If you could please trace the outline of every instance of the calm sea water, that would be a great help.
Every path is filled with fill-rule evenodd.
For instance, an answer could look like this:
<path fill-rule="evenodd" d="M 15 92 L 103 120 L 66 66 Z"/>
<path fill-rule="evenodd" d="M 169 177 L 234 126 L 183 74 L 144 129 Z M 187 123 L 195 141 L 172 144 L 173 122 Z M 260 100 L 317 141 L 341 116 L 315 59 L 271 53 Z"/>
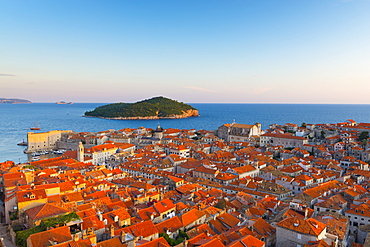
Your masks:
<path fill-rule="evenodd" d="M 370 105 L 315 105 L 293 104 L 190 104 L 198 109 L 201 115 L 200 117 L 183 119 L 153 120 L 109 120 L 94 118 L 88 118 L 82 117 L 85 111 L 92 110 L 104 103 L 78 103 L 70 105 L 59 105 L 51 103 L 34 103 L 32 104 L 0 104 L 0 162 L 8 160 L 12 160 L 16 162 L 23 162 L 27 161 L 27 156 L 23 153 L 24 147 L 15 145 L 24 139 L 26 142 L 28 129 L 34 126 L 35 122 L 39 124 L 42 132 L 53 130 L 71 130 L 79 132 L 84 131 L 101 131 L 109 129 L 121 129 L 126 127 L 135 128 L 142 126 L 150 128 L 155 128 L 159 123 L 163 128 L 198 129 L 214 130 L 225 123 L 232 123 L 234 120 L 239 123 L 253 124 L 257 122 L 261 123 L 263 129 L 268 128 L 268 125 L 273 123 L 282 124 L 289 122 L 299 124 L 304 122 L 309 123 L 332 123 L 341 122 L 351 118 L 358 122 L 370 122 Z"/>

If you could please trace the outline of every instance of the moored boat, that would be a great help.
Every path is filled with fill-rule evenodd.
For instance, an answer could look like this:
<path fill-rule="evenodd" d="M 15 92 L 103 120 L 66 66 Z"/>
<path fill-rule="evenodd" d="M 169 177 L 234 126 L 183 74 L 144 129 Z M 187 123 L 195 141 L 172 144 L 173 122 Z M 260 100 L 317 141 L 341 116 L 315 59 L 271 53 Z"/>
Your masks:
<path fill-rule="evenodd" d="M 28 143 L 23 140 L 22 142 L 17 144 L 17 145 L 22 146 L 28 146 Z"/>
<path fill-rule="evenodd" d="M 32 157 L 31 161 L 32 159 L 32 161 L 36 161 L 40 160 L 40 157 L 36 156 L 37 157 Z"/>

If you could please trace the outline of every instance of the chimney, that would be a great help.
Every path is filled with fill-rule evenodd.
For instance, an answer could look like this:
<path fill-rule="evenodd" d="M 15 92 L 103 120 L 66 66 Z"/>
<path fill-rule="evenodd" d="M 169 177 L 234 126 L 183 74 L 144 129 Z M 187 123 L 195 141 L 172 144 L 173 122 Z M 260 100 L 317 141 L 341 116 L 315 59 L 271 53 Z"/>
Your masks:
<path fill-rule="evenodd" d="M 121 231 L 120 236 L 120 240 L 123 245 L 126 241 L 126 233 L 123 231 Z"/>
<path fill-rule="evenodd" d="M 86 239 L 87 237 L 87 230 L 83 230 L 82 233 L 82 239 Z"/>
<path fill-rule="evenodd" d="M 73 234 L 73 241 L 76 241 L 76 243 L 79 239 L 79 235 L 77 232 L 74 236 Z"/>
<path fill-rule="evenodd" d="M 139 241 L 139 237 L 134 237 L 134 238 L 133 242 L 136 247 L 136 243 Z"/>
<path fill-rule="evenodd" d="M 308 208 L 306 208 L 305 211 L 305 215 L 304 219 L 307 220 L 308 218 Z"/>
<path fill-rule="evenodd" d="M 114 229 L 115 231 L 113 224 L 111 224 L 110 227 L 109 231 L 110 229 L 110 237 L 113 238 L 115 234 L 114 233 Z"/>

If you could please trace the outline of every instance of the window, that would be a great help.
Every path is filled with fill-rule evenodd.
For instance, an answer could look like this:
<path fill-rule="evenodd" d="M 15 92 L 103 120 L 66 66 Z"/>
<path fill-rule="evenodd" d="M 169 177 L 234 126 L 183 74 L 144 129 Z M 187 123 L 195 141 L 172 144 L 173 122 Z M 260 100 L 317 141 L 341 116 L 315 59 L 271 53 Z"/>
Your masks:
<path fill-rule="evenodd" d="M 297 237 L 299 239 L 301 239 L 301 234 L 298 234 Z"/>

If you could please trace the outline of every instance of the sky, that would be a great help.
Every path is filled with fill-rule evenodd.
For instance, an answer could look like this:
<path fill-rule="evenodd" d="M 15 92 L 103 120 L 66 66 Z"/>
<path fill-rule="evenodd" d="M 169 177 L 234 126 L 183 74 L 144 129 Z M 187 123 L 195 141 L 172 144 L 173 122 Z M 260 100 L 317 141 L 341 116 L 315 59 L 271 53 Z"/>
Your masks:
<path fill-rule="evenodd" d="M 370 104 L 370 0 L 65 0 L 61 1 L 39 0 L 20 0 L 14 1 L 0 0 L 0 97 L 26 99 L 36 102 L 70 101 L 75 102 L 134 102 L 160 95 L 188 103 L 293 103 Z"/>

